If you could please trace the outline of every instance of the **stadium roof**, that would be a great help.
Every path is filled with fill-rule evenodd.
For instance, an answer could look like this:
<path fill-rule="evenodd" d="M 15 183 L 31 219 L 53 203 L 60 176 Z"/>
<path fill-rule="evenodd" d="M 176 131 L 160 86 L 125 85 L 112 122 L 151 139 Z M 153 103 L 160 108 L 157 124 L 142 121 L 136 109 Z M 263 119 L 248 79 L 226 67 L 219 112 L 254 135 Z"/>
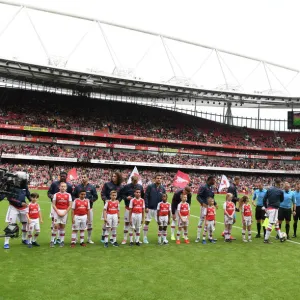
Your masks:
<path fill-rule="evenodd" d="M 259 104 L 262 107 L 286 107 L 287 105 L 295 107 L 300 107 L 300 98 L 254 95 L 230 92 L 213 91 L 191 87 L 184 87 L 168 84 L 161 84 L 138 80 L 119 78 L 115 76 L 106 76 L 89 73 L 77 72 L 55 67 L 44 66 L 0 59 L 0 86 L 11 88 L 20 88 L 30 90 L 49 91 L 58 93 L 89 96 L 92 94 L 117 96 L 132 98 L 144 99 L 149 102 L 149 98 L 162 102 L 168 103 L 175 103 L 189 105 L 194 105 L 195 101 L 200 105 L 217 105 L 229 102 L 240 105 L 244 107 L 255 107 Z"/>
<path fill-rule="evenodd" d="M 299 90 L 296 95 L 300 95 L 300 84 L 297 83 L 299 70 L 259 59 L 204 45 L 136 28 L 132 28 L 87 17 L 47 10 L 0 0 L 1 12 L 3 16 L 0 26 L 0 40 L 2 44 L 0 51 L 0 71 L 2 86 L 42 90 L 42 86 L 51 87 L 57 92 L 68 91 L 73 93 L 86 94 L 90 93 L 115 95 L 126 97 L 153 98 L 153 100 L 171 103 L 198 105 L 222 105 L 229 102 L 244 107 L 253 107 L 284 108 L 288 106 L 300 107 L 299 98 L 292 97 L 289 88 L 293 86 Z M 76 31 L 76 39 L 72 41 L 67 38 L 72 34 L 61 27 L 57 26 L 57 30 L 51 26 L 53 33 L 47 32 L 43 23 L 54 21 L 53 17 L 58 15 Z M 98 44 L 91 44 L 95 39 L 100 40 Z M 97 48 L 92 54 L 87 50 Z M 115 42 L 121 37 L 122 44 Z M 68 40 L 68 44 L 63 44 L 63 39 Z M 124 60 L 129 67 L 124 67 Z"/>

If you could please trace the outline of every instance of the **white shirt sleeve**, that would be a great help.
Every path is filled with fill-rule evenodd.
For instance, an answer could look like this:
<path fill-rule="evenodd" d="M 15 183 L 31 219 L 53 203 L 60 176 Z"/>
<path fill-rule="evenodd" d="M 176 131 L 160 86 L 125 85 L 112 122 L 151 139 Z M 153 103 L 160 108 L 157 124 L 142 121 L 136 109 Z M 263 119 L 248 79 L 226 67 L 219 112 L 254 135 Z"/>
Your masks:
<path fill-rule="evenodd" d="M 72 209 L 75 209 L 76 201 L 75 199 L 72 204 Z"/>
<path fill-rule="evenodd" d="M 133 206 L 133 199 L 130 200 L 129 208 L 131 208 L 132 210 Z"/>
<path fill-rule="evenodd" d="M 190 205 L 188 203 L 188 211 L 190 211 Z"/>
<path fill-rule="evenodd" d="M 143 199 L 143 209 L 145 209 L 145 201 Z"/>
<path fill-rule="evenodd" d="M 169 211 L 171 211 L 171 204 L 169 204 Z"/>
<path fill-rule="evenodd" d="M 161 202 L 159 202 L 157 208 L 158 212 L 160 210 L 160 206 Z"/>
<path fill-rule="evenodd" d="M 226 202 L 224 202 L 223 207 L 224 210 L 226 210 Z"/>
<path fill-rule="evenodd" d="M 56 193 L 53 195 L 52 202 L 55 201 L 56 201 L 56 196 L 57 194 Z"/>
<path fill-rule="evenodd" d="M 107 210 L 108 205 L 108 201 L 106 201 L 104 206 L 104 210 Z"/>
<path fill-rule="evenodd" d="M 181 204 L 179 203 L 177 207 L 177 211 L 180 212 L 180 210 Z"/>
<path fill-rule="evenodd" d="M 72 202 L 72 198 L 71 194 L 68 193 L 69 197 L 69 202 Z"/>
<path fill-rule="evenodd" d="M 90 209 L 90 201 L 88 201 L 88 209 Z"/>

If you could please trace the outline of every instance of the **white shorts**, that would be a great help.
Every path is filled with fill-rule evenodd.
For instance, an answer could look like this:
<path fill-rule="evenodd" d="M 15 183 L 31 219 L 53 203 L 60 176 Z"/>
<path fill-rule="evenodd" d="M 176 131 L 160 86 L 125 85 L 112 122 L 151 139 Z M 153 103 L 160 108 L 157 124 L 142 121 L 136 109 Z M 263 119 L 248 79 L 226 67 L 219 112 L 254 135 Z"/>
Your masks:
<path fill-rule="evenodd" d="M 208 231 L 211 232 L 209 231 L 214 232 L 215 230 L 215 221 L 213 220 L 211 221 L 207 221 L 207 231 Z"/>
<path fill-rule="evenodd" d="M 39 218 L 35 219 L 31 219 L 31 221 L 29 224 L 28 222 L 28 226 L 27 231 L 33 232 L 35 230 L 36 232 L 40 232 L 40 225 Z"/>
<path fill-rule="evenodd" d="M 6 216 L 6 222 L 9 223 L 15 224 L 15 223 L 19 222 L 23 223 L 27 223 L 28 219 L 27 218 L 28 208 L 21 210 L 18 209 L 11 205 L 9 205 Z"/>
<path fill-rule="evenodd" d="M 72 230 L 85 230 L 87 226 L 87 215 L 78 216 L 76 214 L 74 217 L 74 224 L 72 224 Z"/>
<path fill-rule="evenodd" d="M 109 228 L 116 228 L 118 225 L 118 214 L 107 214 L 107 220 L 106 227 Z"/>
<path fill-rule="evenodd" d="M 204 220 L 206 216 L 207 212 L 207 207 L 206 207 L 202 205 L 200 211 L 200 219 Z"/>
<path fill-rule="evenodd" d="M 149 222 L 154 218 L 156 222 L 157 220 L 157 210 L 151 209 L 149 209 L 148 214 L 147 212 L 145 221 Z"/>
<path fill-rule="evenodd" d="M 67 214 L 62 217 L 57 215 L 56 211 L 54 209 L 54 215 L 53 213 L 54 221 L 53 220 L 54 224 L 66 224 L 67 222 L 68 214 Z M 62 213 L 67 211 L 65 210 L 57 210 Z"/>
<path fill-rule="evenodd" d="M 224 224 L 227 225 L 232 225 L 234 222 L 234 217 L 232 218 L 230 218 L 226 215 L 224 215 Z"/>
<path fill-rule="evenodd" d="M 244 216 L 243 220 L 244 218 L 243 225 L 248 226 L 250 226 L 252 223 L 252 217 L 250 216 Z"/>
<path fill-rule="evenodd" d="M 266 212 L 268 216 L 269 222 L 271 224 L 276 224 L 278 221 L 278 209 L 273 208 L 270 208 L 266 209 Z"/>
<path fill-rule="evenodd" d="M 136 230 L 141 228 L 142 218 L 142 213 L 138 214 L 134 213 L 132 213 L 132 228 L 135 229 L 136 229 Z"/>
<path fill-rule="evenodd" d="M 175 221 L 178 225 L 179 216 L 178 212 L 179 211 L 175 210 L 175 218 L 177 219 Z"/>
<path fill-rule="evenodd" d="M 161 226 L 168 226 L 169 218 L 168 216 L 159 216 L 160 227 Z"/>
<path fill-rule="evenodd" d="M 189 225 L 189 221 L 187 217 L 182 217 L 182 220 L 179 216 L 178 221 L 178 227 L 185 227 Z"/>
<path fill-rule="evenodd" d="M 129 215 L 129 210 L 125 208 L 124 215 L 124 221 L 125 223 L 129 223 L 130 222 Z"/>

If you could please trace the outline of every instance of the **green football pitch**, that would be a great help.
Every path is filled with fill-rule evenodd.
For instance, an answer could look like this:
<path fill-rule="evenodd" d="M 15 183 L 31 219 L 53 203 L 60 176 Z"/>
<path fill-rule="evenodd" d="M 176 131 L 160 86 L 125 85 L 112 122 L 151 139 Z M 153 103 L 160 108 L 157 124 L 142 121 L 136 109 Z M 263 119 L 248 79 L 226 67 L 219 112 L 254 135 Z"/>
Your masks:
<path fill-rule="evenodd" d="M 232 234 L 238 239 L 232 243 L 224 243 L 221 237 L 223 216 L 222 205 L 224 201 L 224 195 L 216 195 L 219 206 L 215 236 L 218 240 L 216 244 L 195 244 L 199 207 L 194 195 L 192 203 L 189 231 L 190 244 L 177 245 L 172 240 L 168 246 L 157 246 L 157 226 L 153 221 L 150 225 L 149 238 L 150 244 L 138 246 L 121 245 L 117 248 L 111 246 L 106 249 L 100 241 L 101 227 L 102 223 L 100 219 L 103 206 L 102 201 L 97 201 L 94 207 L 94 224 L 93 239 L 95 243 L 84 248 L 78 246 L 74 249 L 69 247 L 71 235 L 71 221 L 67 226 L 65 248 L 49 248 L 50 232 L 50 221 L 49 217 L 50 203 L 44 191 L 39 191 L 44 222 L 41 226 L 41 234 L 38 240 L 42 247 L 29 249 L 21 243 L 21 238 L 11 240 L 11 250 L 0 249 L 1 282 L 0 291 L 0 300 L 31 299 L 108 299 L 141 299 L 145 300 L 164 299 L 279 299 L 298 299 L 299 292 L 297 280 L 298 274 L 298 254 L 300 250 L 300 239 L 281 243 L 272 238 L 273 244 L 267 245 L 260 239 L 253 238 L 253 243 L 243 243 L 241 239 L 241 223 L 239 213 Z M 8 204 L 5 200 L 0 205 L 0 229 L 5 227 L 4 220 Z M 121 242 L 123 235 L 123 221 L 118 227 L 118 241 Z M 123 202 L 122 205 L 121 219 L 123 215 Z M 257 228 L 254 222 L 253 231 Z"/>

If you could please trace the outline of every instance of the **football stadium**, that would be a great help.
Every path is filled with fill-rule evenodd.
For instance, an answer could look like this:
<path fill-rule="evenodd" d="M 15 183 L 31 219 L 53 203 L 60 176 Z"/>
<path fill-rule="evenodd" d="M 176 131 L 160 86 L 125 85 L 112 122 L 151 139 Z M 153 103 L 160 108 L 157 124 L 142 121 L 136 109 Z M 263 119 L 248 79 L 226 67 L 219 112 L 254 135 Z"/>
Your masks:
<path fill-rule="evenodd" d="M 300 249 L 300 234 L 297 229 L 300 216 L 300 134 L 300 93 L 299 70 L 292 60 L 282 63 L 265 54 L 263 47 L 249 50 L 241 54 L 238 46 L 226 49 L 216 39 L 213 46 L 206 45 L 190 27 L 194 39 L 186 38 L 184 34 L 172 34 L 168 27 L 144 26 L 142 21 L 124 23 L 126 13 L 133 16 L 130 5 L 112 20 L 105 19 L 100 8 L 105 12 L 105 3 L 89 1 L 25 1 L 21 3 L 0 0 L 0 247 L 1 285 L 0 300 L 31 299 L 147 299 L 265 299 L 298 298 L 297 283 L 291 282 L 297 273 L 297 254 Z M 179 13 L 190 12 L 189 4 L 211 13 L 202 1 L 188 1 L 182 11 L 175 1 L 168 5 Z M 157 12 L 157 22 L 173 24 L 170 11 L 162 16 Z M 153 5 L 145 2 L 142 10 L 135 6 L 137 15 L 146 17 L 145 7 Z M 245 7 L 227 8 L 229 14 L 245 12 Z M 272 1 L 274 8 L 280 10 L 282 4 Z M 269 6 L 260 6 L 261 12 L 267 13 Z M 219 23 L 221 27 L 223 15 L 219 12 Z M 90 10 L 79 9 L 79 3 Z"/>

